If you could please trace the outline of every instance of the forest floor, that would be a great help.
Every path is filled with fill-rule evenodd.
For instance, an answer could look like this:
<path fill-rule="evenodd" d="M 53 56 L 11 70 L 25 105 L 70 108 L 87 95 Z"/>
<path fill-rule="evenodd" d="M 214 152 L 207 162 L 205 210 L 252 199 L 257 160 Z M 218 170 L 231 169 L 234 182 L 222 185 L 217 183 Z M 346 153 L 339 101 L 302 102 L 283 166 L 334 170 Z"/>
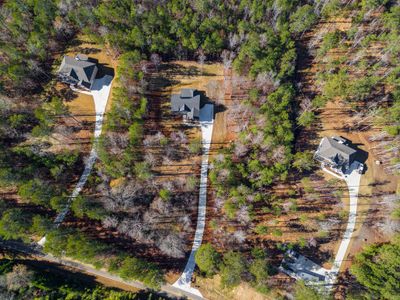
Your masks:
<path fill-rule="evenodd" d="M 386 171 L 383 165 L 375 163 L 381 159 L 377 153 L 377 142 L 372 141 L 372 137 L 380 133 L 382 129 L 371 123 L 361 123 L 353 107 L 338 99 L 333 99 L 327 103 L 325 107 L 318 111 L 318 120 L 310 129 L 302 129 L 298 134 L 296 149 L 303 150 L 307 149 L 311 150 L 316 149 L 321 138 L 328 136 L 341 136 L 349 140 L 362 151 L 364 157 L 365 171 L 361 178 L 358 202 L 356 226 L 344 262 L 341 267 L 342 275 L 347 273 L 355 254 L 368 244 L 387 241 L 393 232 L 382 230 L 377 225 L 389 222 L 390 214 L 388 207 L 382 204 L 384 195 L 394 195 L 399 184 L 400 180 L 399 176 L 394 176 Z M 336 30 L 348 30 L 351 26 L 351 18 L 337 18 L 315 27 L 315 30 L 306 34 L 301 43 L 302 49 L 299 60 L 298 81 L 301 91 L 299 95 L 299 102 L 313 98 L 318 92 L 316 73 L 323 68 L 324 63 L 307 53 L 307 48 L 314 38 L 320 36 L 324 33 Z M 340 49 L 328 52 L 328 56 L 348 56 L 349 54 Z M 378 54 L 381 47 L 371 47 L 373 58 L 375 50 Z M 348 208 L 348 200 L 345 196 L 344 206 Z M 345 288 L 344 284 L 338 288 L 339 292 Z M 337 252 L 338 243 L 333 252 Z M 323 175 L 328 179 L 331 175 Z"/>
<path fill-rule="evenodd" d="M 192 61 L 173 61 L 159 65 L 157 70 L 152 70 L 149 85 L 150 94 L 146 95 L 149 100 L 149 117 L 145 124 L 146 134 L 152 134 L 159 132 L 168 137 L 175 131 L 179 130 L 184 131 L 190 142 L 197 141 L 201 141 L 201 131 L 199 126 L 195 126 L 185 125 L 181 117 L 172 115 L 170 111 L 170 95 L 180 93 L 181 88 L 193 88 L 204 94 L 205 98 L 210 101 L 215 102 L 219 101 L 223 84 L 223 67 L 219 64 L 202 64 Z M 190 156 L 173 162 L 164 161 L 158 166 L 152 169 L 157 175 L 154 179 L 160 183 L 180 179 L 185 182 L 187 177 L 195 175 L 198 179 L 200 175 L 201 153 L 197 154 L 190 154 Z M 189 255 L 193 240 L 197 218 L 198 188 L 193 193 L 196 199 L 196 205 L 190 208 L 191 213 L 190 218 L 192 226 L 189 231 L 188 240 L 185 242 Z M 187 258 L 175 262 L 173 271 L 168 273 L 167 278 L 168 282 L 173 283 L 178 279 L 185 266 Z M 181 231 L 187 231 L 187 228 L 180 228 Z"/>

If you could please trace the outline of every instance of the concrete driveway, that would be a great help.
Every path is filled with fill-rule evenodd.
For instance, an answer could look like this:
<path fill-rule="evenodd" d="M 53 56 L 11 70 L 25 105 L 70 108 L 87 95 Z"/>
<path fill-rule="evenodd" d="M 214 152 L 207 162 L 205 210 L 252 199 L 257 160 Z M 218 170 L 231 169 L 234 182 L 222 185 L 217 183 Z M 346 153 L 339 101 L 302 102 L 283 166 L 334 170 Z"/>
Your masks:
<path fill-rule="evenodd" d="M 193 244 L 190 255 L 184 270 L 180 277 L 172 286 L 182 290 L 200 297 L 202 297 L 201 293 L 196 289 L 191 287 L 191 280 L 195 266 L 195 255 L 202 242 L 202 238 L 204 233 L 206 216 L 207 181 L 208 173 L 209 152 L 212 138 L 213 124 L 213 118 L 214 114 L 213 105 L 207 104 L 200 110 L 200 123 L 202 135 L 202 158 L 200 184 L 197 223 Z"/>
<path fill-rule="evenodd" d="M 58 226 L 62 223 L 69 211 L 71 202 L 79 195 L 87 180 L 92 170 L 94 163 L 97 158 L 97 153 L 96 148 L 98 139 L 101 134 L 105 110 L 107 105 L 108 100 L 111 89 L 111 84 L 113 77 L 109 75 L 106 75 L 100 79 L 96 79 L 90 92 L 75 90 L 76 91 L 91 95 L 92 95 L 94 100 L 96 117 L 95 122 L 94 139 L 94 143 L 92 149 L 88 158 L 87 158 L 83 172 L 77 184 L 74 189 L 69 198 L 69 202 L 66 208 L 61 211 L 56 217 L 54 223 Z M 44 236 L 38 243 L 39 245 L 43 246 L 46 240 Z"/>
<path fill-rule="evenodd" d="M 329 272 L 328 281 L 329 284 L 333 284 L 336 282 L 338 274 L 342 264 L 345 259 L 348 248 L 355 228 L 357 216 L 357 210 L 358 196 L 360 185 L 361 175 L 358 171 L 359 163 L 360 162 L 354 161 L 347 172 L 339 178 L 344 179 L 348 187 L 350 200 L 349 203 L 349 216 L 346 229 L 344 234 L 334 261 L 333 266 Z"/>

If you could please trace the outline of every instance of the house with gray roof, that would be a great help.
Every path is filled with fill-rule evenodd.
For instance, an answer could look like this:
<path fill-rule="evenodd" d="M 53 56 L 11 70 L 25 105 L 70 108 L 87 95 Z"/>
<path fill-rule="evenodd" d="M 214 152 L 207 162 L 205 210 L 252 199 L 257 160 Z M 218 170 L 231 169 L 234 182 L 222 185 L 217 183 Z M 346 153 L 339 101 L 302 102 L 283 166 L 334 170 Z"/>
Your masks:
<path fill-rule="evenodd" d="M 315 159 L 334 169 L 345 172 L 356 159 L 357 157 L 357 150 L 356 150 L 349 146 L 347 140 L 340 137 L 324 137 L 321 141 L 317 150 L 314 155 Z"/>
<path fill-rule="evenodd" d="M 200 109 L 202 104 L 201 101 L 201 96 L 196 89 L 182 89 L 180 94 L 175 94 L 171 95 L 171 111 L 182 115 L 190 120 L 198 119 L 200 114 Z"/>
<path fill-rule="evenodd" d="M 90 90 L 92 86 L 98 70 L 97 64 L 89 60 L 87 56 L 82 54 L 79 54 L 74 57 L 64 56 L 60 67 L 58 71 L 58 76 L 59 80 L 65 83 L 75 86 L 79 88 Z"/>

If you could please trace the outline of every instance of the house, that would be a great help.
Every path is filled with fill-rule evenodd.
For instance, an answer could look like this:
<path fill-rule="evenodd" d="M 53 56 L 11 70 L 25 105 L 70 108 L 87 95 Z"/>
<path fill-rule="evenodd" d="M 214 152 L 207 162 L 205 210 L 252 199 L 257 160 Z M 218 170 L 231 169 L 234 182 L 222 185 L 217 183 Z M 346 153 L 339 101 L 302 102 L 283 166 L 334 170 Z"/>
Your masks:
<path fill-rule="evenodd" d="M 201 95 L 194 89 L 182 89 L 180 94 L 175 94 L 171 95 L 171 111 L 182 115 L 190 120 L 198 119 L 200 115 L 201 99 Z"/>
<path fill-rule="evenodd" d="M 324 137 L 321 141 L 317 150 L 314 155 L 315 159 L 328 166 L 339 171 L 344 172 L 349 169 L 352 163 L 356 160 L 357 156 L 357 151 L 349 146 L 347 140 L 340 137 Z"/>
<path fill-rule="evenodd" d="M 288 250 L 285 254 L 285 256 L 279 268 L 279 270 L 293 278 L 299 280 L 303 280 L 307 282 L 326 282 L 329 278 L 329 271 L 302 255 L 298 253 L 293 250 Z"/>
<path fill-rule="evenodd" d="M 89 60 L 87 56 L 82 54 L 79 54 L 74 57 L 64 56 L 58 72 L 58 78 L 63 82 L 79 88 L 90 90 L 92 86 L 98 70 L 96 63 Z"/>

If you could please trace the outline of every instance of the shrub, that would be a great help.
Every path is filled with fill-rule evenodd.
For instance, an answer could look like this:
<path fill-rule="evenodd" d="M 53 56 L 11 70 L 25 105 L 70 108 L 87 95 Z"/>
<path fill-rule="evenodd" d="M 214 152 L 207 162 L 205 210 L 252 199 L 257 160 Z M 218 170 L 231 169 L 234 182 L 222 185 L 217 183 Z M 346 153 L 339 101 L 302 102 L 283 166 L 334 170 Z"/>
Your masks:
<path fill-rule="evenodd" d="M 164 200 L 165 201 L 166 201 L 170 200 L 171 196 L 171 192 L 167 189 L 161 189 L 159 192 L 159 194 L 160 198 Z"/>
<path fill-rule="evenodd" d="M 260 224 L 258 225 L 257 225 L 254 231 L 258 234 L 261 235 L 267 234 L 268 232 L 268 226 Z"/>
<path fill-rule="evenodd" d="M 191 154 L 200 154 L 202 149 L 202 144 L 201 139 L 196 139 L 190 142 L 188 147 Z"/>
<path fill-rule="evenodd" d="M 277 237 L 281 237 L 283 234 L 282 230 L 278 229 L 274 229 L 272 233 L 273 236 Z"/>

